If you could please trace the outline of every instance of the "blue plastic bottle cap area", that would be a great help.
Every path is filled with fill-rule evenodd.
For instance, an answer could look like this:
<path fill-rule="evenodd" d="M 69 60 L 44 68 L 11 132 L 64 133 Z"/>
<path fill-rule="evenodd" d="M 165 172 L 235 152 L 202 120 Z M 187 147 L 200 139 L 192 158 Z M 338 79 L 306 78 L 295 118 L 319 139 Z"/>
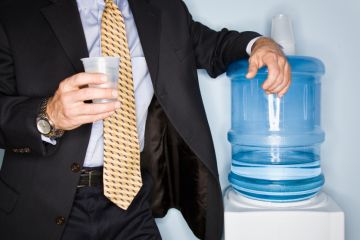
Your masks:
<path fill-rule="evenodd" d="M 301 56 L 288 56 L 288 60 L 291 67 L 292 84 L 286 95 L 280 98 L 273 94 L 267 95 L 261 87 L 268 74 L 267 68 L 261 68 L 255 78 L 251 80 L 244 78 L 248 71 L 248 60 L 243 60 L 235 62 L 228 67 L 227 75 L 231 79 L 232 103 L 231 129 L 228 134 L 228 139 L 232 146 L 232 162 L 229 180 L 233 188 L 238 192 L 247 197 L 263 201 L 284 202 L 298 201 L 308 199 L 320 191 L 324 183 L 324 178 L 320 165 L 320 145 L 324 140 L 324 134 L 320 125 L 320 113 L 321 77 L 325 72 L 324 64 L 316 58 Z"/>

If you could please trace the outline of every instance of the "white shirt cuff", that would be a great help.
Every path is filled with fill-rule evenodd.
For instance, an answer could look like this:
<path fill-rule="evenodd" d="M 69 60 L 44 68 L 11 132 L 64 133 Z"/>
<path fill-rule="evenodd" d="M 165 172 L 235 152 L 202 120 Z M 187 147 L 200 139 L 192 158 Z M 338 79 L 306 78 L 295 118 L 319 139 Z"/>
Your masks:
<path fill-rule="evenodd" d="M 248 44 L 246 48 L 246 51 L 249 56 L 251 55 L 251 51 L 252 47 L 256 41 L 257 40 L 261 37 L 257 37 L 253 39 L 248 43 Z"/>
<path fill-rule="evenodd" d="M 45 142 L 49 143 L 53 145 L 56 145 L 57 141 L 56 143 L 56 140 L 52 139 L 49 138 L 44 136 L 45 135 L 41 135 L 41 139 Z"/>

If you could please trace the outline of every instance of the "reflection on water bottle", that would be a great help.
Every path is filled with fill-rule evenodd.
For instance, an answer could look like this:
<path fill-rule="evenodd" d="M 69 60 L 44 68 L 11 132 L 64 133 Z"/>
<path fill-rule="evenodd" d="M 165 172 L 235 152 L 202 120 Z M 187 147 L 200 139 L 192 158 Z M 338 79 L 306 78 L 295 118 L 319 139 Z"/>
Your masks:
<path fill-rule="evenodd" d="M 286 202 L 303 200 L 312 197 L 320 190 L 324 183 L 324 178 L 320 166 L 320 145 L 324 140 L 324 134 L 320 126 L 320 78 L 324 73 L 324 65 L 317 59 L 308 57 L 290 56 L 288 60 L 292 68 L 292 85 L 287 94 L 281 99 L 273 95 L 266 95 L 260 86 L 267 77 L 267 68 L 261 69 L 253 80 L 248 81 L 245 77 L 248 65 L 246 60 L 233 63 L 229 68 L 227 73 L 232 82 L 232 128 L 229 132 L 228 137 L 232 147 L 232 162 L 229 180 L 235 190 L 244 195 L 254 199 L 278 202 Z"/>

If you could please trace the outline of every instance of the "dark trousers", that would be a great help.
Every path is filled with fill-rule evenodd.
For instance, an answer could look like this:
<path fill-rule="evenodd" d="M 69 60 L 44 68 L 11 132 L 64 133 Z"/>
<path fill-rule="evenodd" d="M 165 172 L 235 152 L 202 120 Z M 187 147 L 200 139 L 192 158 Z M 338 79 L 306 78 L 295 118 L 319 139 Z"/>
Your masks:
<path fill-rule="evenodd" d="M 76 195 L 70 215 L 61 240 L 144 240 L 161 240 L 160 234 L 150 210 L 148 201 L 150 192 L 151 184 L 147 181 L 147 177 L 143 176 L 144 184 L 140 191 L 132 203 L 126 211 L 118 207 L 106 198 L 103 194 L 103 190 L 102 186 L 96 187 L 86 187 L 78 189 Z"/>

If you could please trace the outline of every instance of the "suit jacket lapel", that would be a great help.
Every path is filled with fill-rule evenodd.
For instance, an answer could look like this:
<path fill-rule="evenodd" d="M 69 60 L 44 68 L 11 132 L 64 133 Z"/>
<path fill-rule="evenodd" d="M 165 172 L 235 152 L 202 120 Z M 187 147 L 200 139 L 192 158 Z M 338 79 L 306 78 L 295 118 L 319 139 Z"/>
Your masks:
<path fill-rule="evenodd" d="M 76 3 L 74 0 L 49 0 L 54 3 L 42 9 L 42 13 L 49 23 L 76 71 L 83 71 L 83 67 L 81 63 L 80 59 L 89 55 L 87 48 L 86 41 Z M 160 41 L 160 32 L 161 28 L 160 23 L 160 10 L 146 0 L 129 0 L 129 2 L 139 34 L 140 39 L 153 83 L 155 88 L 158 72 Z"/>
<path fill-rule="evenodd" d="M 83 71 L 83 66 L 80 59 L 88 56 L 88 53 L 85 36 L 83 30 L 80 17 L 78 10 L 77 5 L 75 0 L 49 0 L 54 3 L 42 9 L 42 13 L 47 20 L 51 26 L 55 34 L 67 55 L 74 68 L 78 73 Z"/>
<path fill-rule="evenodd" d="M 76 2 L 75 0 L 49 0 L 54 3 L 42 9 L 42 13 L 49 23 L 62 47 L 73 66 L 76 72 L 83 72 L 84 69 L 80 59 L 89 56 L 85 37 L 82 26 L 81 21 Z M 83 126 L 69 133 L 71 139 L 76 141 L 80 151 L 78 157 L 74 156 L 82 165 L 85 158 L 86 151 L 90 136 L 91 130 L 91 124 L 84 124 Z"/>
<path fill-rule="evenodd" d="M 152 5 L 148 0 L 128 0 L 131 9 L 133 14 L 143 49 L 155 90 L 158 72 L 159 57 L 160 45 L 160 41 L 161 19 L 160 11 L 157 7 Z"/>

